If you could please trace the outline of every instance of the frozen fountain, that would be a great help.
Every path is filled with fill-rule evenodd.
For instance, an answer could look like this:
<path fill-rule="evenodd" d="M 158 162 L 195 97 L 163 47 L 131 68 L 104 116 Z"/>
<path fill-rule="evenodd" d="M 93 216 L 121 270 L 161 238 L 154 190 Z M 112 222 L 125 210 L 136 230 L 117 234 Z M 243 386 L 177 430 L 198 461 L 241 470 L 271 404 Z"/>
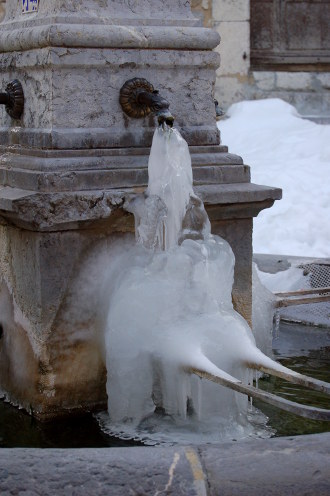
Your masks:
<path fill-rule="evenodd" d="M 188 146 L 176 129 L 160 126 L 155 132 L 149 160 L 149 185 L 145 193 L 133 199 L 128 207 L 135 215 L 136 244 L 130 240 L 113 247 L 104 276 L 103 291 L 106 296 L 105 343 L 108 378 L 107 385 L 109 417 L 101 413 L 100 420 L 104 429 L 115 436 L 142 440 L 146 443 L 191 442 L 215 442 L 252 435 L 265 436 L 270 434 L 262 423 L 262 414 L 256 419 L 249 407 L 248 396 L 257 398 L 299 415 L 320 420 L 330 420 L 330 411 L 301 405 L 259 390 L 251 385 L 260 370 L 329 394 L 330 385 L 294 372 L 273 361 L 257 348 L 251 329 L 246 322 L 233 308 L 231 293 L 234 273 L 234 255 L 228 243 L 218 236 L 211 234 L 211 226 L 203 204 L 195 194 L 192 185 L 191 161 Z M 214 382 L 230 389 L 220 388 Z M 233 391 L 240 392 L 247 396 L 238 395 Z M 200 381 L 200 377 L 211 382 Z"/>
<path fill-rule="evenodd" d="M 139 327 L 150 349 L 140 347 L 147 394 L 134 387 L 128 394 L 135 395 L 143 418 L 147 418 L 154 408 L 178 415 L 196 415 L 207 407 L 199 400 L 201 376 L 252 396 L 268 396 L 248 385 L 250 368 L 285 375 L 299 382 L 307 379 L 290 374 L 257 352 L 247 322 L 251 324 L 252 218 L 282 196 L 279 189 L 251 184 L 248 165 L 221 145 L 212 93 L 219 56 L 211 50 L 220 42 L 216 33 L 200 26 L 191 13 L 189 2 L 179 0 L 128 2 L 124 0 L 91 1 L 35 2 L 33 11 L 22 11 L 22 1 L 14 0 L 6 4 L 6 16 L 0 27 L 1 59 L 1 108 L 0 203 L 1 228 L 0 243 L 1 292 L 0 387 L 7 399 L 41 418 L 101 407 L 106 403 L 106 360 L 109 369 L 108 396 L 119 398 L 120 383 L 111 380 L 129 360 L 129 343 L 108 336 L 105 354 L 102 330 L 109 324 L 129 340 L 128 325 Z M 160 149 L 177 140 L 170 157 L 178 167 L 189 162 L 188 146 L 191 154 L 192 169 L 183 168 L 179 186 L 172 184 L 174 203 L 169 203 L 162 181 L 167 169 L 151 171 L 148 196 L 143 194 L 148 182 L 147 164 L 155 124 L 172 125 L 168 101 L 184 142 L 175 131 L 156 131 L 156 151 L 152 148 L 150 161 L 156 163 Z M 146 313 L 140 284 L 144 280 L 152 294 L 155 283 L 164 293 L 178 322 L 169 326 L 168 315 L 161 312 L 155 300 L 153 310 Z M 234 319 L 247 345 L 233 361 L 232 350 L 238 338 L 231 331 L 224 350 L 218 341 L 219 314 L 230 330 Z M 246 402 L 227 389 L 222 393 L 228 396 L 228 415 L 240 416 L 240 408 L 232 405 Z M 141 307 L 134 309 L 150 318 L 148 327 L 130 313 L 121 315 L 120 309 L 135 303 Z M 125 416 L 136 419 L 123 395 L 114 415 L 119 422 Z M 173 301 L 172 284 L 180 295 L 184 280 L 191 281 L 187 297 Z M 184 388 L 174 406 L 171 397 L 179 373 Z M 204 348 L 200 344 L 200 332 L 206 322 L 196 323 L 204 313 L 209 314 Z M 185 329 L 180 343 L 173 349 L 171 336 L 178 333 L 179 320 Z M 140 244 L 121 244 L 136 226 Z M 168 331 L 156 334 L 162 341 L 152 341 L 155 323 Z M 134 295 L 128 296 L 130 277 L 137 276 Z M 169 274 L 182 276 L 168 281 L 161 272 L 165 267 Z M 163 224 L 165 216 L 175 227 L 174 232 Z M 211 414 L 220 407 L 219 400 L 214 399 Z M 218 286 L 225 272 L 230 283 Z M 111 290 L 115 280 L 124 293 Z M 167 248 L 150 256 L 150 249 Z M 210 383 L 203 390 L 221 389 Z M 188 353 L 181 354 L 189 337 Z M 313 387 L 327 387 L 309 380 Z M 173 368 L 164 362 L 171 356 Z M 159 359 L 149 358 L 160 352 Z"/>

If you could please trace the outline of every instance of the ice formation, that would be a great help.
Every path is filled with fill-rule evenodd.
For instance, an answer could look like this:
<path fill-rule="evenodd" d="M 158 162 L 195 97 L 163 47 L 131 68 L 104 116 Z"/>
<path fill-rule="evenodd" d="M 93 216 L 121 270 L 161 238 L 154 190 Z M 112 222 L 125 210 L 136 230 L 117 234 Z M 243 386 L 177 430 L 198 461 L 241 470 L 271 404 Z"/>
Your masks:
<path fill-rule="evenodd" d="M 197 368 L 249 384 L 253 378 L 247 363 L 273 362 L 257 349 L 251 329 L 246 322 L 233 308 L 231 296 L 234 268 L 234 255 L 228 243 L 210 232 L 210 224 L 202 202 L 193 194 L 191 161 L 187 144 L 176 130 L 158 128 L 155 132 L 149 162 L 149 185 L 145 196 L 134 200 L 130 206 L 136 218 L 136 243 L 113 249 L 108 277 L 109 307 L 105 333 L 106 351 L 108 407 L 110 419 L 107 423 L 108 431 L 124 437 L 135 437 L 142 439 L 193 441 L 194 436 L 205 441 L 244 437 L 257 430 L 248 420 L 249 408 L 247 397 L 205 381 L 189 373 L 190 368 Z"/>

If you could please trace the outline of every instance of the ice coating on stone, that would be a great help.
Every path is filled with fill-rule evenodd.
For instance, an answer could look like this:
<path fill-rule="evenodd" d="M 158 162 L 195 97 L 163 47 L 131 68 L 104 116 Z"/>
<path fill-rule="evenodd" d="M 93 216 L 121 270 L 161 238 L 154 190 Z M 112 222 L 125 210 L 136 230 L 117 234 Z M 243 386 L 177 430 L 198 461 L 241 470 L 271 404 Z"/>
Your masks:
<path fill-rule="evenodd" d="M 267 355 L 272 355 L 273 322 L 276 305 L 276 296 L 264 286 L 260 280 L 258 273 L 257 267 L 254 263 L 252 266 L 252 282 L 253 294 L 252 317 L 253 332 L 256 342 L 257 347 Z"/>
<path fill-rule="evenodd" d="M 168 129 L 164 131 L 161 126 L 155 130 L 149 159 L 148 170 L 149 181 L 147 194 L 159 197 L 163 201 L 168 211 L 164 220 L 164 232 L 159 234 L 163 241 L 163 248 L 168 249 L 176 245 L 178 241 L 179 232 L 181 231 L 182 221 L 191 195 L 193 195 L 192 184 L 192 172 L 190 155 L 187 143 L 185 142 L 176 129 L 170 130 Z"/>
<path fill-rule="evenodd" d="M 202 382 L 197 378 L 185 372 L 184 368 L 197 367 L 217 375 L 218 368 L 246 383 L 251 382 L 251 373 L 242 363 L 245 357 L 249 359 L 255 348 L 252 332 L 244 320 L 233 309 L 231 301 L 231 289 L 234 257 L 228 244 L 221 238 L 211 236 L 206 240 L 184 240 L 182 244 L 169 251 L 157 251 L 151 255 L 150 251 L 140 246 L 127 248 L 124 254 L 118 254 L 114 259 L 117 269 L 111 280 L 113 288 L 108 315 L 106 341 L 108 380 L 107 389 L 113 434 L 121 430 L 138 433 L 147 429 L 156 408 L 167 413 L 158 426 L 162 432 L 164 418 L 176 425 L 186 419 L 185 432 L 190 424 L 195 434 L 201 427 L 203 436 L 207 433 L 214 441 L 251 434 L 253 430 L 247 419 L 248 411 L 247 398 L 212 383 Z M 154 432 L 156 428 L 153 422 L 152 439 L 158 439 Z M 182 432 L 176 436 L 182 440 Z"/>
<path fill-rule="evenodd" d="M 145 246 L 164 249 L 169 249 L 181 242 L 185 237 L 202 238 L 205 234 L 210 232 L 210 224 L 202 203 L 194 193 L 192 184 L 193 180 L 192 175 L 191 159 L 187 143 L 176 129 L 169 128 L 165 126 L 155 129 L 148 165 L 149 182 L 144 205 L 139 204 L 139 199 L 132 208 L 137 222 L 136 227 L 137 241 Z"/>
<path fill-rule="evenodd" d="M 228 242 L 210 233 L 210 224 L 202 203 L 193 193 L 191 163 L 187 144 L 176 130 L 165 130 L 158 128 L 155 133 L 149 161 L 149 184 L 146 196 L 133 201 L 130 207 L 136 218 L 136 245 L 113 247 L 108 277 L 109 285 L 109 306 L 105 337 L 106 351 L 108 405 L 110 421 L 107 425 L 108 432 L 124 437 L 193 442 L 193 438 L 210 442 L 248 436 L 256 430 L 248 420 L 249 411 L 247 398 L 228 389 L 200 379 L 186 371 L 193 366 L 214 374 L 228 375 L 249 384 L 254 378 L 245 363 L 264 355 L 257 350 L 252 332 L 245 320 L 233 308 L 231 294 L 234 272 L 234 256 Z"/>

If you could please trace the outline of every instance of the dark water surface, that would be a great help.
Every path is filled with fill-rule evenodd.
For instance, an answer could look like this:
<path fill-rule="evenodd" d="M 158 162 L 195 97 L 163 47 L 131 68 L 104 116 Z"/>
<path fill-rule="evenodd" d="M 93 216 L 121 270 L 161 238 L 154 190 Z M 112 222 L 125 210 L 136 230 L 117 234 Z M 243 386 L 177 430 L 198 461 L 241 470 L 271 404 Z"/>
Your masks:
<path fill-rule="evenodd" d="M 97 420 L 90 414 L 48 422 L 40 422 L 34 419 L 26 413 L 0 400 L 0 447 L 67 448 L 98 447 L 116 447 L 140 445 L 140 443 L 123 441 L 110 437 L 100 430 Z M 279 337 L 274 340 L 274 354 L 276 359 L 289 368 L 324 381 L 330 382 L 330 330 L 282 324 L 280 328 Z M 321 422 L 304 419 L 280 410 L 255 400 L 254 404 L 269 417 L 272 428 L 276 430 L 276 436 L 308 434 L 330 431 L 330 422 Z M 259 381 L 259 387 L 263 389 L 285 397 L 291 400 L 323 408 L 330 408 L 330 397 L 315 391 L 311 391 L 274 377 L 267 377 Z"/>
<path fill-rule="evenodd" d="M 70 418 L 57 419 L 56 421 L 42 422 L 36 420 L 22 410 L 20 410 L 1 400 L 0 401 L 0 448 L 26 447 L 33 448 L 76 448 L 124 447 L 138 445 L 142 444 L 133 441 L 128 442 L 113 438 L 102 432 L 96 420 L 92 414 L 87 414 Z"/>
<path fill-rule="evenodd" d="M 287 324 L 281 324 L 279 337 L 273 341 L 274 358 L 283 365 L 295 371 L 318 379 L 323 381 L 330 382 L 330 329 L 323 329 Z M 276 436 L 281 436 L 311 434 L 330 431 L 330 422 L 324 422 L 307 419 L 288 413 L 256 400 L 253 404 L 269 417 L 269 423 L 276 431 Z M 259 388 L 293 401 L 321 408 L 330 409 L 330 396 L 288 382 L 282 379 L 269 376 L 259 380 Z"/>

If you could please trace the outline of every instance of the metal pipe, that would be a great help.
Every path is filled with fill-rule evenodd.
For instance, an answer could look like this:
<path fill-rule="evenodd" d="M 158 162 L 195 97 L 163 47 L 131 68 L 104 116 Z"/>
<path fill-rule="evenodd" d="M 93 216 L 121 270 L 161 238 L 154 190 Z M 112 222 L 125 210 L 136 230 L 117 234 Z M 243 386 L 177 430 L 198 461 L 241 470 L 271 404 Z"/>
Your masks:
<path fill-rule="evenodd" d="M 7 93 L 0 93 L 0 104 L 7 105 L 9 104 L 10 100 L 10 95 Z"/>
<path fill-rule="evenodd" d="M 223 375 L 225 376 L 215 375 L 203 370 L 191 367 L 187 371 L 203 379 L 206 379 L 231 389 L 235 391 L 260 400 L 266 403 L 268 403 L 281 409 L 305 418 L 324 421 L 330 421 L 330 410 L 323 409 L 315 407 L 300 404 L 261 390 L 245 384 L 233 377 L 230 380 L 227 373 Z"/>
<path fill-rule="evenodd" d="M 13 119 L 20 119 L 24 109 L 24 94 L 22 86 L 20 82 L 15 79 L 7 84 L 5 92 L 0 92 L 0 104 L 5 105 L 6 111 Z"/>

